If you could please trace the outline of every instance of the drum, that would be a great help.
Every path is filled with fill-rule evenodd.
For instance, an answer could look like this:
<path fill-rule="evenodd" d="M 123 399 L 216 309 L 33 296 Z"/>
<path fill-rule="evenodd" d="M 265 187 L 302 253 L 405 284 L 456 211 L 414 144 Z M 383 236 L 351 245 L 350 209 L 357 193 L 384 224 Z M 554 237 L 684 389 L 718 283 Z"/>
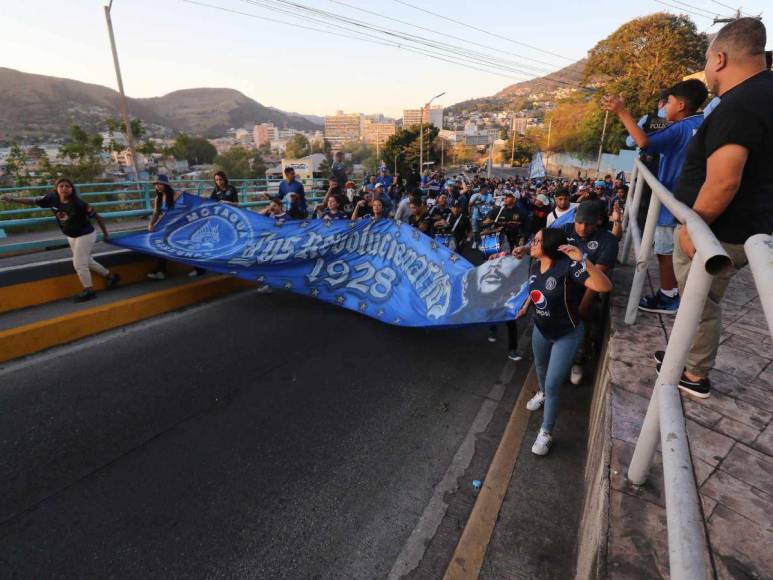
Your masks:
<path fill-rule="evenodd" d="M 456 247 L 454 236 L 452 234 L 438 233 L 434 235 L 435 241 L 440 245 L 444 245 L 452 251 L 454 251 Z"/>
<path fill-rule="evenodd" d="M 502 251 L 504 239 L 501 231 L 490 231 L 489 229 L 488 233 L 481 234 L 481 242 L 480 249 L 484 255 L 489 256 L 496 254 Z"/>

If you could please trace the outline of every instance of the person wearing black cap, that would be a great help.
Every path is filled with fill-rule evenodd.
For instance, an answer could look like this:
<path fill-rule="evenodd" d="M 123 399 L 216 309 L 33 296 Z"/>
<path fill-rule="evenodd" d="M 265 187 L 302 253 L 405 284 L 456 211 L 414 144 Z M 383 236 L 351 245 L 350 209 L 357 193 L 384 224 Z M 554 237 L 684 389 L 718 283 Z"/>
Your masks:
<path fill-rule="evenodd" d="M 494 207 L 481 223 L 484 228 L 493 226 L 503 227 L 506 238 L 511 248 L 516 247 L 523 233 L 522 229 L 525 219 L 522 213 L 517 206 L 514 194 L 510 191 L 505 193 L 503 204 L 501 207 Z"/>
<path fill-rule="evenodd" d="M 155 193 L 155 197 L 153 201 L 153 209 L 147 231 L 154 232 L 158 223 L 166 212 L 180 206 L 185 201 L 182 197 L 182 192 L 175 191 L 171 186 L 168 176 L 159 173 L 154 183 Z M 147 274 L 148 279 L 163 280 L 166 276 L 167 264 L 167 260 L 163 258 L 158 258 L 154 272 Z M 198 271 L 195 268 L 191 273 Z"/>
<path fill-rule="evenodd" d="M 618 239 L 610 232 L 604 228 L 600 227 L 604 217 L 604 210 L 602 204 L 597 200 L 591 200 L 579 203 L 575 215 L 575 222 L 564 225 L 562 229 L 565 233 L 569 244 L 576 245 L 605 275 L 609 273 L 616 263 L 619 244 Z M 597 299 L 598 293 L 590 288 L 577 287 L 575 291 L 578 293 L 580 316 L 586 324 L 586 338 L 591 337 L 597 332 L 601 309 Z M 577 386 L 582 381 L 583 373 L 584 356 L 587 349 L 587 340 L 578 350 L 578 355 L 571 370 L 570 381 Z"/>

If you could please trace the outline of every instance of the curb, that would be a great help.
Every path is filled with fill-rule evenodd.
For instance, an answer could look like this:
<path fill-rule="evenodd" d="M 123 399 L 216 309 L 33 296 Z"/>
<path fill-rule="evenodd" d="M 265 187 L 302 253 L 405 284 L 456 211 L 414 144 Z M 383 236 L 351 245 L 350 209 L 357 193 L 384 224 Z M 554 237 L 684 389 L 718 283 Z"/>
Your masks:
<path fill-rule="evenodd" d="M 136 322 L 193 304 L 226 295 L 254 285 L 250 282 L 227 276 L 219 276 L 193 282 L 184 286 L 147 293 L 142 295 L 18 327 L 0 332 L 0 363 L 31 354 L 109 330 Z"/>

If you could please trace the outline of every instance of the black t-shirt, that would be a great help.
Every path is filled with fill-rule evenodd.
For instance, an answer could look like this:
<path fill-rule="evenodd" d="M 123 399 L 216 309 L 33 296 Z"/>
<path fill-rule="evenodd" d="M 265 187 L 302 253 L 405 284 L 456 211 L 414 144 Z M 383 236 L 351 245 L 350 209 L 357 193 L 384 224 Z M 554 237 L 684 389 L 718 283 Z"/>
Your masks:
<path fill-rule="evenodd" d="M 210 196 L 211 200 L 220 202 L 225 201 L 234 203 L 238 203 L 238 192 L 234 186 L 228 185 L 224 191 L 219 190 L 217 187 L 214 188 Z"/>
<path fill-rule="evenodd" d="M 333 220 L 340 219 L 350 219 L 351 216 L 339 208 L 334 215 L 329 208 L 324 208 L 317 212 L 317 217 L 320 219 L 329 219 Z"/>
<path fill-rule="evenodd" d="M 447 231 L 453 235 L 457 247 L 460 247 L 466 239 L 468 233 L 471 228 L 471 223 L 469 217 L 462 213 L 457 216 L 451 215 L 449 217 L 449 226 Z"/>
<path fill-rule="evenodd" d="M 724 145 L 737 144 L 747 149 L 749 153 L 738 191 L 729 205 L 710 227 L 719 240 L 726 243 L 741 244 L 754 234 L 773 232 L 773 71 L 764 71 L 748 79 L 722 95 L 720 103 L 703 122 L 688 146 L 684 165 L 674 192 L 677 199 L 692 207 L 706 178 L 707 158 Z"/>
<path fill-rule="evenodd" d="M 605 229 L 599 228 L 591 235 L 585 238 L 581 238 L 575 231 L 574 223 L 567 223 L 562 228 L 566 234 L 568 243 L 577 247 L 584 253 L 593 264 L 597 265 L 606 266 L 611 269 L 615 266 L 618 253 L 619 241 L 612 233 Z"/>
<path fill-rule="evenodd" d="M 429 212 L 429 218 L 433 223 L 441 219 L 447 222 L 451 215 L 451 208 L 447 205 L 442 207 L 436 204 L 431 209 Z"/>
<path fill-rule="evenodd" d="M 37 206 L 44 208 L 50 208 L 54 214 L 55 217 L 61 230 L 66 236 L 74 238 L 92 233 L 94 230 L 91 220 L 96 214 L 90 205 L 74 194 L 71 197 L 68 202 L 62 202 L 56 192 L 49 192 L 49 193 L 37 199 Z"/>
<path fill-rule="evenodd" d="M 556 340 L 574 330 L 580 322 L 578 310 L 582 294 L 577 292 L 576 288 L 584 288 L 584 284 L 590 275 L 580 262 L 574 262 L 567 258 L 561 258 L 553 263 L 545 273 L 540 273 L 540 262 L 536 260 L 531 265 L 529 284 L 530 297 L 535 309 L 534 321 L 541 334 L 551 340 Z"/>

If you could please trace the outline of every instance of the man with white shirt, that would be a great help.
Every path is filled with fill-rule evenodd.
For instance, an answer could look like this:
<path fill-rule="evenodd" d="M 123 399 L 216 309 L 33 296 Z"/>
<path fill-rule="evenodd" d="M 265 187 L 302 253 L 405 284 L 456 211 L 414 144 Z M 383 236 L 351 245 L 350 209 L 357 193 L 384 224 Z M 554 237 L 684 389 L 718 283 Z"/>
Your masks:
<path fill-rule="evenodd" d="M 554 209 L 548 213 L 546 225 L 550 227 L 553 222 L 577 206 L 579 204 L 570 202 L 570 194 L 568 190 L 564 188 L 557 191 L 554 197 L 556 205 Z"/>

